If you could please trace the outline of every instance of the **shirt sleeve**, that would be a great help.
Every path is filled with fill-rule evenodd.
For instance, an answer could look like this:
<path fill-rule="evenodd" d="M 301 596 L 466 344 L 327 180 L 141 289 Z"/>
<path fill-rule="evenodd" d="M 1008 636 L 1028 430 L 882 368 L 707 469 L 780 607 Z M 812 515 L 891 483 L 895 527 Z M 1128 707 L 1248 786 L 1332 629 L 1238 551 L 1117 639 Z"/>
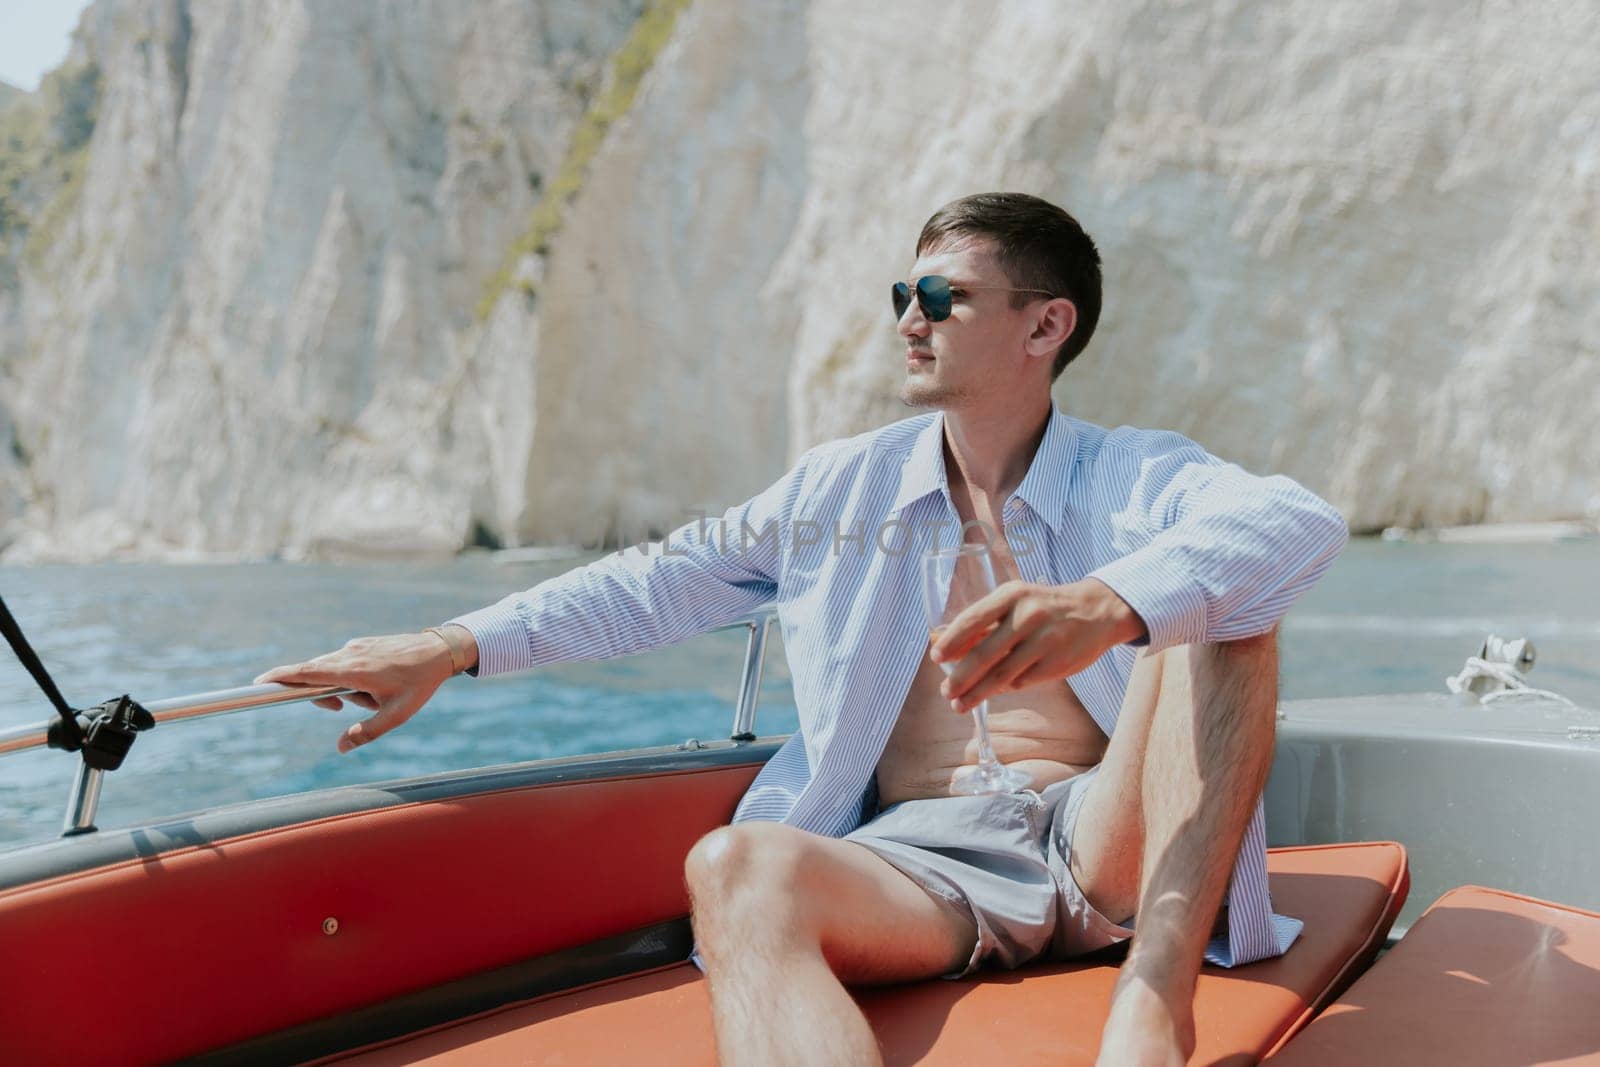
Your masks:
<path fill-rule="evenodd" d="M 1098 462 L 1110 479 L 1105 493 L 1126 506 L 1111 517 L 1111 548 L 1118 558 L 1090 573 L 1123 598 L 1147 625 L 1148 637 L 1138 642 L 1158 650 L 1185 643 L 1215 643 L 1260 635 L 1278 624 L 1293 602 L 1322 576 L 1348 541 L 1348 526 L 1339 511 L 1286 476 L 1259 477 L 1214 457 L 1180 434 L 1120 430 L 1105 442 Z"/>
<path fill-rule="evenodd" d="M 818 450 L 812 449 L 781 479 L 750 500 L 726 510 L 719 519 L 708 518 L 683 524 L 661 541 L 625 548 L 484 608 L 449 620 L 470 631 L 479 648 L 479 676 L 502 674 L 549 663 L 604 659 L 663 647 L 733 621 L 772 601 L 776 596 L 783 554 L 806 473 Z"/>

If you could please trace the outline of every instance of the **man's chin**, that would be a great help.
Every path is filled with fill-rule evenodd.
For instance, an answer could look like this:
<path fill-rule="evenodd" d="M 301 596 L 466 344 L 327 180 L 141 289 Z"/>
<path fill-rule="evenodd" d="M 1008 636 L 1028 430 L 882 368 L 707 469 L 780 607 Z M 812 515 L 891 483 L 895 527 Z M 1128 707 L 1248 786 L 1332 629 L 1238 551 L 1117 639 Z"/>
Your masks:
<path fill-rule="evenodd" d="M 925 382 L 908 380 L 902 383 L 900 391 L 900 399 L 906 406 L 928 408 L 941 406 L 948 398 L 948 390 Z"/>

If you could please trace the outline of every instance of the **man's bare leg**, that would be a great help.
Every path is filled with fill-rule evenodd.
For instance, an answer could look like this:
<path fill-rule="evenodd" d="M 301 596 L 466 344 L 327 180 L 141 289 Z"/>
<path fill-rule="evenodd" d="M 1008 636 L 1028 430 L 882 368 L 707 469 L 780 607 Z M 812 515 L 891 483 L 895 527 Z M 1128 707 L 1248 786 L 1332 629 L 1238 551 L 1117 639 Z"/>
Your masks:
<path fill-rule="evenodd" d="M 1090 901 L 1109 917 L 1120 920 L 1137 912 L 1137 932 L 1120 975 L 1102 1040 L 1102 1063 L 1183 1063 L 1194 1048 L 1193 991 L 1201 959 L 1241 841 L 1271 766 L 1275 725 L 1277 662 L 1275 633 L 1263 637 L 1216 645 L 1183 646 L 1138 661 L 1114 737 L 1080 814 L 1073 849 L 1073 872 Z"/>
<path fill-rule="evenodd" d="M 772 823 L 746 823 L 712 831 L 691 850 L 686 866 L 697 944 L 706 968 L 720 1060 L 723 1064 L 878 1064 L 882 1061 L 872 1029 L 843 985 L 900 982 L 942 975 L 966 964 L 978 937 L 973 921 L 938 902 L 903 873 L 863 846 Z"/>

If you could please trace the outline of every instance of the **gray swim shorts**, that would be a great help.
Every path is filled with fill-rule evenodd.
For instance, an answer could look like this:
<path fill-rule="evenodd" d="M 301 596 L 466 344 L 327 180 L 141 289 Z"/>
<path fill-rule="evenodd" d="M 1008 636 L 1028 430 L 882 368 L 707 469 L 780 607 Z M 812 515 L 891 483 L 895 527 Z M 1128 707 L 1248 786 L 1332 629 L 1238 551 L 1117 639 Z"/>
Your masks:
<path fill-rule="evenodd" d="M 1010 969 L 1037 959 L 1068 960 L 1131 938 L 1133 929 L 1107 919 L 1091 905 L 1073 879 L 1068 865 L 1075 824 L 1097 768 L 1046 787 L 1043 792 L 929 798 L 892 804 L 844 838 L 868 848 L 914 880 L 929 893 L 975 921 L 979 937 L 966 967 L 943 977 L 962 978 L 988 963 Z"/>

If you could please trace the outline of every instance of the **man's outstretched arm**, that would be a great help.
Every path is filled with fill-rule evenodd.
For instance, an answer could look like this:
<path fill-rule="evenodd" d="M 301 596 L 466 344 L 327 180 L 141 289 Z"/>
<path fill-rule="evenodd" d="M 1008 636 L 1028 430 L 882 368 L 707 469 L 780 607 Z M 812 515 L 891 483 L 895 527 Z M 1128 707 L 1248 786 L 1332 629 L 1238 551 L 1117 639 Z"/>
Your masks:
<path fill-rule="evenodd" d="M 425 633 L 358 638 L 333 653 L 266 671 L 256 681 L 344 686 L 358 691 L 345 699 L 376 714 L 348 729 L 338 743 L 342 753 L 373 740 L 408 720 L 452 674 L 466 670 L 482 675 L 506 673 L 548 663 L 604 659 L 666 646 L 750 613 L 774 598 L 790 533 L 790 520 L 815 449 L 776 483 L 747 502 L 728 509 L 719 520 L 686 523 L 661 542 L 619 551 Z M 316 703 L 337 710 L 339 697 Z"/>

